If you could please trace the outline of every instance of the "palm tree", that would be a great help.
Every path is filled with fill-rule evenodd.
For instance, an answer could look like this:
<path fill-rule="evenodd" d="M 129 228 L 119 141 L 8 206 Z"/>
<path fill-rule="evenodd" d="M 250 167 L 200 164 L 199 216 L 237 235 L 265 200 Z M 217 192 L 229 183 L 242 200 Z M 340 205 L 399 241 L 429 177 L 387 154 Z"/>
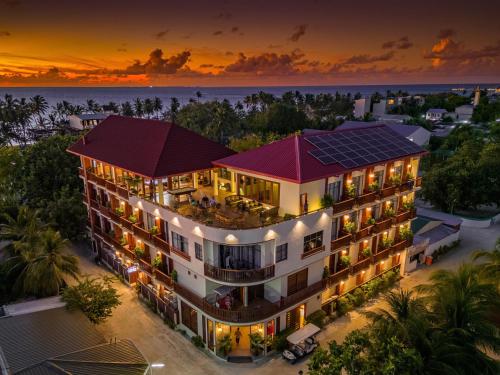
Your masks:
<path fill-rule="evenodd" d="M 484 259 L 486 260 L 477 266 L 480 270 L 483 277 L 494 282 L 498 285 L 500 278 L 500 238 L 496 240 L 495 248 L 491 251 L 477 251 L 472 255 L 473 260 Z"/>
<path fill-rule="evenodd" d="M 159 97 L 155 97 L 153 101 L 153 109 L 156 115 L 156 118 L 159 118 L 159 114 L 162 110 L 163 109 L 163 105 L 162 101 Z"/>
<path fill-rule="evenodd" d="M 173 97 L 171 98 L 170 107 L 168 113 L 168 117 L 171 122 L 174 123 L 175 123 L 180 106 L 179 100 L 175 97 Z"/>
<path fill-rule="evenodd" d="M 151 98 L 146 98 L 143 103 L 144 104 L 143 107 L 144 112 L 147 116 L 148 119 L 152 117 L 151 116 L 154 112 L 154 105 L 153 100 L 149 99 Z"/>
<path fill-rule="evenodd" d="M 32 246 L 36 240 L 37 234 L 47 226 L 42 223 L 39 216 L 40 212 L 37 210 L 33 210 L 26 206 L 20 206 L 15 216 L 7 213 L 6 212 L 3 216 L 5 223 L 0 225 L 0 239 L 11 241 L 10 249 L 14 252 L 19 252 L 24 246 Z"/>
<path fill-rule="evenodd" d="M 32 97 L 31 96 L 30 100 L 33 113 L 38 116 L 39 122 L 39 126 L 43 126 L 44 122 L 43 116 L 46 112 L 49 106 L 45 98 L 39 95 L 36 95 Z"/>
<path fill-rule="evenodd" d="M 134 115 L 134 111 L 132 106 L 130 102 L 128 101 L 127 101 L 121 104 L 121 114 L 124 116 L 128 116 L 132 117 Z"/>
<path fill-rule="evenodd" d="M 202 97 L 202 95 L 201 91 L 196 91 L 195 95 L 196 95 L 197 99 L 198 103 Z"/>
<path fill-rule="evenodd" d="M 134 107 L 135 115 L 138 117 L 142 117 L 144 114 L 144 106 L 142 101 L 140 98 L 136 98 L 134 101 Z"/>

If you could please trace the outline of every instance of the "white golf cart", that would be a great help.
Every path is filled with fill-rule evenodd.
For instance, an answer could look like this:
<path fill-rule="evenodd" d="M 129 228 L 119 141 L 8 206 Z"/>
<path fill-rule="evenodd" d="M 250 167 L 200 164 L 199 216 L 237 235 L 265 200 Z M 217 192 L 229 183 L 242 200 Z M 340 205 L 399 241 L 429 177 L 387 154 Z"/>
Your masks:
<path fill-rule="evenodd" d="M 314 336 L 320 332 L 320 328 L 319 328 L 313 324 L 309 323 L 297 331 L 287 337 L 287 340 L 289 344 L 289 348 L 283 351 L 282 356 L 285 359 L 289 361 L 293 364 L 299 359 L 313 352 L 318 346 L 318 344 Z"/>

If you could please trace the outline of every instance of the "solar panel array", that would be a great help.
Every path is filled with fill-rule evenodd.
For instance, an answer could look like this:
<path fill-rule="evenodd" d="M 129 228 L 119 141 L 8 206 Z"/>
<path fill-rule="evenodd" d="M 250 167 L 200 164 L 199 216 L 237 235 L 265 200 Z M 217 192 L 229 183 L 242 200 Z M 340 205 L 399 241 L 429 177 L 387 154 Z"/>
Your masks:
<path fill-rule="evenodd" d="M 354 168 L 404 156 L 420 152 L 423 150 L 419 146 L 384 126 L 376 127 L 347 130 L 330 133 L 314 135 L 305 139 L 317 148 L 309 151 L 309 153 L 324 165 L 339 163 L 345 168 Z"/>

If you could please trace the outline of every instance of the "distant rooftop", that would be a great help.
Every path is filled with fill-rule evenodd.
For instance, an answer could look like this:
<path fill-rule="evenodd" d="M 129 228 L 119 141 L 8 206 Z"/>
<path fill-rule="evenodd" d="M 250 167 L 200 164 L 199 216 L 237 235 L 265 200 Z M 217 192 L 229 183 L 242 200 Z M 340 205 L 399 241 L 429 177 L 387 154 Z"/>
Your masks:
<path fill-rule="evenodd" d="M 102 120 L 106 119 L 109 115 L 109 114 L 108 114 L 100 112 L 96 113 L 90 113 L 80 114 L 74 115 L 77 117 L 81 120 Z"/>
<path fill-rule="evenodd" d="M 417 125 L 408 125 L 400 124 L 388 123 L 381 121 L 364 122 L 362 121 L 346 121 L 336 129 L 355 129 L 361 127 L 378 126 L 382 124 L 390 127 L 390 129 L 401 135 L 405 137 L 405 138 L 410 136 L 416 132 L 422 129 L 428 132 L 427 130 Z"/>
<path fill-rule="evenodd" d="M 430 110 L 429 108 L 427 112 L 436 113 L 447 113 L 447 110 L 446 109 L 436 108 L 431 108 Z"/>

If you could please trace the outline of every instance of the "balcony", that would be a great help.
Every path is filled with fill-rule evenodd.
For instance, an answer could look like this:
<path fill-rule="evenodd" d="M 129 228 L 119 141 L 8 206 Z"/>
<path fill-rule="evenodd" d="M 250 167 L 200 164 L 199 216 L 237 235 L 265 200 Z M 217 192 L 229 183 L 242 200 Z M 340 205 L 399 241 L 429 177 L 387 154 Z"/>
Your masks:
<path fill-rule="evenodd" d="M 421 187 L 422 183 L 422 177 L 417 177 L 415 181 L 415 186 L 417 187 Z"/>
<path fill-rule="evenodd" d="M 162 250 L 168 254 L 169 252 L 170 254 L 170 247 L 166 240 L 161 236 L 159 235 L 153 235 L 152 237 L 154 245 Z"/>
<path fill-rule="evenodd" d="M 157 309 L 166 316 L 173 322 L 177 322 L 178 320 L 177 306 L 170 301 L 162 298 L 153 290 L 139 281 L 138 282 L 139 286 L 139 290 L 142 296 L 155 306 L 156 304 Z"/>
<path fill-rule="evenodd" d="M 151 241 L 152 237 L 151 233 L 147 230 L 143 228 L 142 227 L 140 224 L 133 224 L 132 229 L 134 234 L 144 240 Z"/>
<path fill-rule="evenodd" d="M 112 221 L 117 222 L 115 223 L 120 223 L 120 218 L 121 216 L 116 213 L 117 212 L 112 209 L 109 209 L 108 214 L 108 215 Z"/>
<path fill-rule="evenodd" d="M 392 224 L 392 218 L 386 218 L 388 219 L 383 219 L 375 224 L 374 227 L 373 232 L 375 233 L 379 233 L 390 228 Z"/>
<path fill-rule="evenodd" d="M 161 282 L 170 287 L 173 287 L 173 282 L 170 276 L 169 276 L 157 269 L 154 269 L 154 275 L 157 280 Z"/>
<path fill-rule="evenodd" d="M 410 246 L 412 246 L 411 245 L 408 240 L 402 240 L 402 241 L 397 243 L 390 247 L 390 253 L 392 254 L 404 251 L 404 249 Z"/>
<path fill-rule="evenodd" d="M 329 276 L 326 280 L 327 285 L 331 286 L 343 280 L 348 278 L 349 274 L 349 268 L 345 268 Z"/>
<path fill-rule="evenodd" d="M 378 193 L 375 191 L 362 195 L 358 196 L 356 199 L 356 204 L 361 205 L 359 206 L 366 204 L 374 202 L 377 198 L 378 197 Z"/>
<path fill-rule="evenodd" d="M 98 176 L 95 174 L 91 172 L 87 172 L 87 176 L 88 180 L 94 182 L 102 187 L 105 187 L 106 183 L 105 179 L 102 177 Z"/>
<path fill-rule="evenodd" d="M 349 234 L 332 241 L 331 242 L 331 250 L 333 253 L 335 249 L 336 250 L 342 248 L 342 247 L 350 245 L 350 242 L 352 238 L 352 235 Z"/>
<path fill-rule="evenodd" d="M 128 220 L 124 217 L 120 217 L 120 224 L 131 231 L 133 231 L 133 229 L 134 223 Z"/>
<path fill-rule="evenodd" d="M 205 276 L 221 281 L 231 283 L 245 283 L 262 281 L 270 278 L 274 277 L 275 270 L 275 266 L 273 265 L 259 269 L 249 270 L 235 270 L 219 268 L 209 264 L 204 263 L 204 270 Z"/>
<path fill-rule="evenodd" d="M 373 258 L 375 263 L 376 263 L 386 258 L 390 255 L 391 249 L 392 248 L 389 248 L 382 250 L 375 254 Z"/>
<path fill-rule="evenodd" d="M 410 210 L 399 213 L 393 219 L 394 224 L 398 224 L 404 222 L 413 218 L 416 216 L 416 212 L 413 210 Z"/>
<path fill-rule="evenodd" d="M 116 185 L 111 181 L 106 180 L 105 182 L 105 186 L 109 191 L 116 192 Z"/>
<path fill-rule="evenodd" d="M 292 296 L 283 297 L 280 303 L 280 309 L 284 309 L 292 306 L 312 296 L 317 293 L 321 292 L 326 286 L 326 278 L 313 284 L 291 295 Z"/>
<path fill-rule="evenodd" d="M 356 241 L 358 241 L 363 238 L 369 236 L 374 228 L 374 225 L 371 225 L 364 228 L 363 228 L 354 235 Z"/>
<path fill-rule="evenodd" d="M 381 199 L 394 195 L 396 191 L 396 186 L 391 186 L 384 188 L 380 190 L 380 197 Z"/>
<path fill-rule="evenodd" d="M 83 168 L 81 166 L 80 168 L 79 166 L 78 171 L 79 176 L 84 177 L 85 177 L 85 173 Z"/>
<path fill-rule="evenodd" d="M 340 213 L 344 211 L 350 210 L 352 209 L 355 202 L 355 199 L 353 198 L 349 198 L 347 199 L 333 204 L 333 214 Z"/>
<path fill-rule="evenodd" d="M 371 262 L 371 257 L 367 257 L 367 258 L 360 261 L 351 267 L 351 274 L 353 274 L 353 275 L 367 268 L 371 265 L 372 261 Z"/>
<path fill-rule="evenodd" d="M 116 191 L 118 194 L 118 195 L 127 200 L 129 199 L 129 194 L 127 189 L 121 186 L 117 185 L 116 187 Z"/>
<path fill-rule="evenodd" d="M 304 259 L 311 256 L 324 251 L 325 249 L 325 245 L 323 245 L 309 250 L 301 255 L 301 258 Z"/>
<path fill-rule="evenodd" d="M 170 251 L 171 253 L 175 254 L 184 259 L 188 261 L 191 261 L 191 257 L 187 254 L 181 250 L 176 248 L 173 246 L 169 245 Z"/>
<path fill-rule="evenodd" d="M 150 274 L 151 276 L 153 273 L 153 268 L 149 263 L 142 259 L 140 259 L 139 264 L 140 269 Z"/>
<path fill-rule="evenodd" d="M 97 201 L 95 199 L 91 198 L 90 199 L 90 206 L 95 209 L 98 210 L 99 210 L 99 205 Z"/>

